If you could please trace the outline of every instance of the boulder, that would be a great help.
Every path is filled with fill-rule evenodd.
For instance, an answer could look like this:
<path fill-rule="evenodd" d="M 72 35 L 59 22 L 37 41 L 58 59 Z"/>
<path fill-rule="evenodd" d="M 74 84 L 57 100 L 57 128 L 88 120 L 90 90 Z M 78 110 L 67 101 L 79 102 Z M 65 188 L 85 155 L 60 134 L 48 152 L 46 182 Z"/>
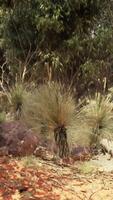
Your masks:
<path fill-rule="evenodd" d="M 24 156 L 28 155 L 33 154 L 33 153 L 37 146 L 39 142 L 39 140 L 38 136 L 29 129 L 21 122 L 17 121 L 12 121 L 14 122 L 5 122 L 1 124 L 0 125 L 0 156 L 3 152 L 7 153 L 6 152 L 10 155 L 17 156 Z"/>
<path fill-rule="evenodd" d="M 55 142 L 51 139 L 48 139 L 42 136 L 42 137 L 38 134 L 35 133 L 26 127 L 26 125 L 19 121 L 12 121 L 10 122 L 5 122 L 1 124 L 0 125 L 0 156 L 10 155 L 15 156 L 21 156 L 32 155 L 32 154 L 38 157 L 49 160 L 53 159 L 53 157 L 57 154 L 58 150 L 54 143 Z M 90 159 L 91 155 L 91 149 L 87 148 L 89 147 L 84 147 L 76 146 L 72 149 L 70 157 L 74 160 L 86 160 Z"/>

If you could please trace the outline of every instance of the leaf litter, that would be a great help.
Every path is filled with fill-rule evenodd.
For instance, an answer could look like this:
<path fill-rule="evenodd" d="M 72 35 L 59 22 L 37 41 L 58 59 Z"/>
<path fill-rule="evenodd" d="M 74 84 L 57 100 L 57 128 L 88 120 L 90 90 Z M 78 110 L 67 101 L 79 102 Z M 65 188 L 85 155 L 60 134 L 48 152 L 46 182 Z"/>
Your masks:
<path fill-rule="evenodd" d="M 54 164 L 52 161 L 45 161 L 34 157 L 35 161 L 29 165 L 25 162 L 31 157 L 25 158 L 18 158 L 1 157 L 0 160 L 0 200 L 58 200 L 102 200 L 100 199 L 112 200 L 113 194 L 113 173 L 111 172 L 100 171 L 96 170 L 91 172 L 91 170 L 87 170 L 85 171 L 89 173 L 84 173 L 84 169 L 82 172 L 81 167 L 85 163 L 77 162 L 71 166 L 66 166 Z M 86 169 L 86 164 L 85 167 Z"/>

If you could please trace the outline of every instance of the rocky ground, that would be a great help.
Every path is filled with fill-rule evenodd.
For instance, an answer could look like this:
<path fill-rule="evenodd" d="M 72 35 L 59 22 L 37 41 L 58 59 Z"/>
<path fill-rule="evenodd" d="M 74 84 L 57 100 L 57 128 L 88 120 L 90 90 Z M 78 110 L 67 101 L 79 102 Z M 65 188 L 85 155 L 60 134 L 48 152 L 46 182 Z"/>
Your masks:
<path fill-rule="evenodd" d="M 72 156 L 71 160 L 59 160 L 55 158 L 49 148 L 51 145 L 51 141 L 45 141 L 40 138 L 26 127 L 26 126 L 19 122 L 7 122 L 0 125 L 0 200 L 103 200 L 113 200 L 113 158 L 109 159 L 111 157 L 108 155 L 100 155 L 92 157 L 88 148 L 78 147 L 74 148 L 72 152 Z"/>
<path fill-rule="evenodd" d="M 103 167 L 93 165 L 94 161 L 82 162 L 75 162 L 75 164 L 67 166 L 59 163 L 59 165 L 51 161 L 45 161 L 36 157 L 30 156 L 31 157 L 26 157 L 19 159 L 15 158 L 1 157 L 0 162 L 0 200 L 59 200 L 103 200 L 101 199 L 108 200 L 113 200 L 113 175 L 112 171 L 107 172 Z M 106 160 L 106 162 L 112 162 L 107 160 Z"/>

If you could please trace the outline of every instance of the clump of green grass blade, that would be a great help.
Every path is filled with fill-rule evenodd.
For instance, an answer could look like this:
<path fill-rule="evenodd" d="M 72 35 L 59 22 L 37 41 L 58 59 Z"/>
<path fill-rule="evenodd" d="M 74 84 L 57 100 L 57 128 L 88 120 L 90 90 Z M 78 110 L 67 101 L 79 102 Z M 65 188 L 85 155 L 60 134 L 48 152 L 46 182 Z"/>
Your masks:
<path fill-rule="evenodd" d="M 99 93 L 97 93 L 94 98 L 89 98 L 86 105 L 82 108 L 82 111 L 81 111 L 84 117 L 86 126 L 86 129 L 89 129 L 90 135 L 91 143 L 98 143 L 102 138 L 113 139 L 113 104 L 111 101 L 111 100 L 110 96 L 104 96 Z"/>
<path fill-rule="evenodd" d="M 23 84 L 17 83 L 10 89 L 8 96 L 9 94 L 9 97 L 10 103 L 13 109 L 13 112 L 15 116 L 15 119 L 19 119 L 21 115 L 23 103 L 25 99 L 26 97 L 27 99 L 28 92 L 26 90 L 25 86 Z"/>

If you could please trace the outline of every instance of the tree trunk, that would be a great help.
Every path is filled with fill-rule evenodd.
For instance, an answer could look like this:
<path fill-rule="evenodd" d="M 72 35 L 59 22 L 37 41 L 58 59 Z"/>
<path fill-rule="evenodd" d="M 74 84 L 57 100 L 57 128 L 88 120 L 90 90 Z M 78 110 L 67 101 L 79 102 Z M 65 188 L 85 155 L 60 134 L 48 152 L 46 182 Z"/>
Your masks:
<path fill-rule="evenodd" d="M 55 142 L 58 148 L 59 157 L 64 158 L 69 156 L 69 147 L 67 139 L 67 135 L 66 128 L 64 126 L 61 126 L 57 127 L 54 131 L 54 136 Z"/>

